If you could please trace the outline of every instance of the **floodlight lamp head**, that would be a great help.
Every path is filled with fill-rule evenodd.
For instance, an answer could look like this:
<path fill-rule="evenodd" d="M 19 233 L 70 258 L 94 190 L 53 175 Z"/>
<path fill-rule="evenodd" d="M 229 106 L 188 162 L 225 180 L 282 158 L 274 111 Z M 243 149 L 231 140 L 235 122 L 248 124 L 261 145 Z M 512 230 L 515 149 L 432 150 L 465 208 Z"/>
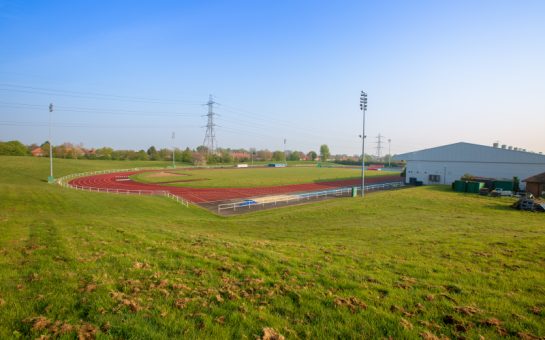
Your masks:
<path fill-rule="evenodd" d="M 53 112 L 53 105 L 51 102 L 49 105 L 49 112 Z"/>

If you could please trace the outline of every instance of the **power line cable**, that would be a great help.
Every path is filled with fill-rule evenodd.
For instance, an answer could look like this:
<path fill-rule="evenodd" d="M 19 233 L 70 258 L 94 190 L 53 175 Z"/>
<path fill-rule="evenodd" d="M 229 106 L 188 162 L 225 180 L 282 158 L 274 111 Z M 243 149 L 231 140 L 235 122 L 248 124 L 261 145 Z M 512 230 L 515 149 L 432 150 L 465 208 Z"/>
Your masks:
<path fill-rule="evenodd" d="M 194 113 L 184 113 L 153 111 L 139 111 L 135 110 L 113 109 L 90 108 L 80 107 L 66 106 L 58 105 L 56 111 L 67 112 L 78 112 L 87 113 L 121 115 L 133 115 L 156 116 L 194 116 L 196 117 L 200 114 Z M 21 109 L 43 110 L 44 105 L 31 104 L 0 102 L 0 106 L 7 107 L 11 107 Z"/>
<path fill-rule="evenodd" d="M 306 133 L 307 135 L 320 138 L 320 137 L 324 136 L 324 133 L 320 133 L 315 130 L 304 129 L 299 126 L 293 126 L 297 124 L 292 122 L 284 121 L 270 118 L 258 113 L 244 113 L 250 111 L 243 109 L 236 108 L 232 106 L 228 105 L 222 105 L 228 111 L 242 115 L 246 116 L 250 119 L 266 123 L 266 128 L 270 128 L 270 123 L 277 124 L 284 129 L 290 129 L 302 133 Z M 342 134 L 341 132 L 337 134 Z M 345 140 L 348 141 L 348 139 Z"/>
<path fill-rule="evenodd" d="M 171 126 L 135 125 L 102 125 L 82 123 L 53 123 L 52 126 L 62 128 L 106 128 L 127 129 L 136 128 L 134 129 L 145 128 L 170 129 L 173 127 Z M 0 121 L 0 126 L 15 126 L 38 127 L 44 127 L 48 126 L 49 122 L 8 121 Z M 198 128 L 198 126 L 189 126 L 181 126 L 176 128 Z"/>
<path fill-rule="evenodd" d="M 174 99 L 163 99 L 140 97 L 127 96 L 107 94 L 92 92 L 71 91 L 28 86 L 10 84 L 0 83 L 0 91 L 5 91 L 27 93 L 35 94 L 50 95 L 83 98 L 90 98 L 134 102 L 163 103 L 173 104 L 174 103 L 183 103 L 191 105 L 200 105 L 200 102 Z"/>

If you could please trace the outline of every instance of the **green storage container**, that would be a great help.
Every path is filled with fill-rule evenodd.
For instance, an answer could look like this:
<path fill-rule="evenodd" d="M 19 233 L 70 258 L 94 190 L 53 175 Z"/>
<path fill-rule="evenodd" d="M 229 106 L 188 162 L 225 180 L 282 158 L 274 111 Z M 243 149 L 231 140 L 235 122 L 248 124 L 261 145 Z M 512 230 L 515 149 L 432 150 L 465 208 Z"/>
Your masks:
<path fill-rule="evenodd" d="M 479 193 L 480 189 L 484 187 L 484 183 L 482 182 L 467 182 L 466 188 L 466 192 L 471 193 Z"/>
<path fill-rule="evenodd" d="M 499 189 L 501 189 L 505 191 L 513 191 L 514 187 L 514 185 L 513 181 L 509 180 L 498 180 L 493 182 L 494 188 Z"/>
<path fill-rule="evenodd" d="M 454 191 L 459 192 L 465 192 L 466 190 L 466 183 L 465 181 L 457 180 L 454 183 Z"/>

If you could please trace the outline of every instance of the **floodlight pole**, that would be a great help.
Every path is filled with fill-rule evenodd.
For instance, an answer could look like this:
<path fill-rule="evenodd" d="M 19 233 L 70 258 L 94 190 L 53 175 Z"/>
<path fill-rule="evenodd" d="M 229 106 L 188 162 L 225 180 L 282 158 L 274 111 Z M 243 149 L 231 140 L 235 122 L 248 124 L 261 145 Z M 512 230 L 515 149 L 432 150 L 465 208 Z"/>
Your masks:
<path fill-rule="evenodd" d="M 52 103 L 50 103 L 49 106 L 49 135 L 48 139 L 49 143 L 50 165 L 50 177 L 49 175 L 48 180 L 49 184 L 54 182 L 53 171 L 53 160 L 52 147 L 51 134 L 52 126 L 51 128 L 52 122 L 52 113 L 54 108 Z"/>
<path fill-rule="evenodd" d="M 172 167 L 175 168 L 175 141 L 174 143 L 175 136 L 175 132 L 172 132 L 173 147 L 172 154 Z"/>
<path fill-rule="evenodd" d="M 388 168 L 390 168 L 391 164 L 391 139 L 388 139 Z"/>
<path fill-rule="evenodd" d="M 286 147 L 286 143 L 287 141 L 285 137 L 284 140 L 284 152 L 283 150 L 284 157 L 284 161 L 287 167 Z"/>
<path fill-rule="evenodd" d="M 360 110 L 361 110 L 363 114 L 362 137 L 362 170 L 361 191 L 361 195 L 362 199 L 364 197 L 365 185 L 365 130 L 365 115 L 367 108 L 367 93 L 363 91 L 361 91 L 360 98 Z"/>

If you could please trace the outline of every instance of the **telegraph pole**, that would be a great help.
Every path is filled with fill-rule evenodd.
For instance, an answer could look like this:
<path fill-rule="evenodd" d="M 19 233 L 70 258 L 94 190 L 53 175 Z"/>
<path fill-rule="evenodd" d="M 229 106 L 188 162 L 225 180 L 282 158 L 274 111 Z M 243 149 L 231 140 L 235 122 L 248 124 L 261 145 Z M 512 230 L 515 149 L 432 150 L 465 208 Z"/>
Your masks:
<path fill-rule="evenodd" d="M 361 91 L 360 98 L 360 111 L 361 109 L 363 115 L 362 136 L 362 171 L 361 190 L 361 194 L 362 198 L 364 197 L 365 183 L 365 115 L 367 108 L 367 93 L 363 91 Z"/>
<path fill-rule="evenodd" d="M 54 109 L 53 105 L 51 102 L 49 105 L 49 139 L 48 137 L 49 143 L 50 165 L 50 175 L 48 178 L 48 182 L 50 183 L 54 183 L 53 168 L 53 162 L 52 145 L 51 134 L 52 126 L 51 128 L 52 122 L 52 113 Z"/>

